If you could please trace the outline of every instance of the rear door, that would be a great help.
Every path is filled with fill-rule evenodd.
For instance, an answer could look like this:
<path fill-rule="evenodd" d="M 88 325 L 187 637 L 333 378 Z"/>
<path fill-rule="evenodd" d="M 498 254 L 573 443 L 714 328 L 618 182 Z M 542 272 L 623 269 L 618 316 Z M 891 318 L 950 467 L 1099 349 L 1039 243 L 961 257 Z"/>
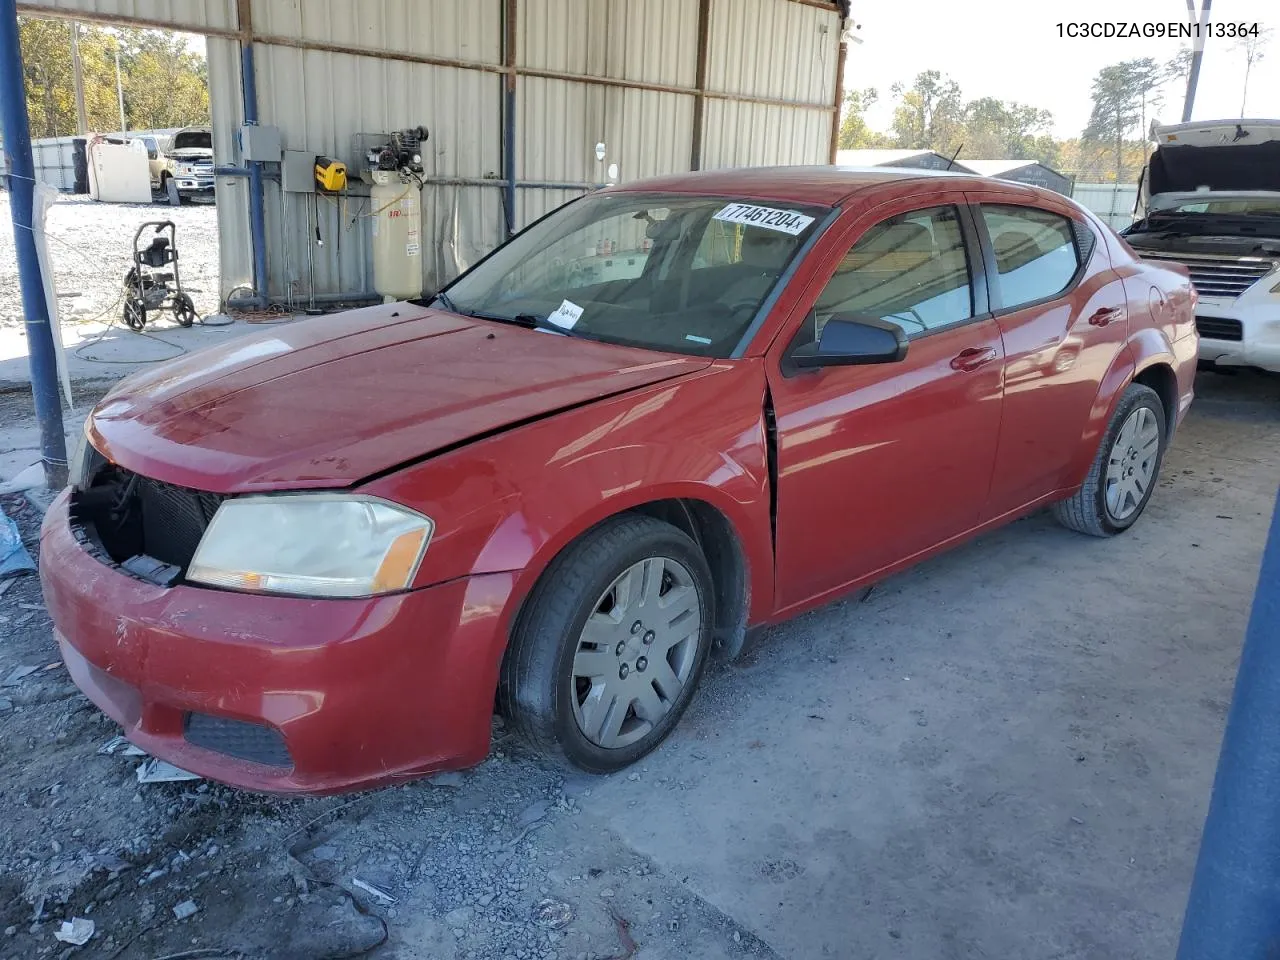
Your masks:
<path fill-rule="evenodd" d="M 984 520 L 1014 512 L 1061 487 L 1074 461 L 1101 381 L 1125 343 L 1129 322 L 1125 288 L 1091 225 L 1070 207 L 996 192 L 968 194 L 983 244 L 992 306 L 1003 341 L 1005 390 L 1001 431 L 990 496 L 982 512 Z"/>
<path fill-rule="evenodd" d="M 768 365 L 778 441 L 776 528 L 776 581 L 778 609 L 800 605 L 917 554 L 975 525 L 988 491 L 999 429 L 1002 357 L 1000 330 L 988 313 L 979 249 L 959 192 L 933 189 L 928 202 L 903 198 L 853 220 L 816 274 L 788 330 L 774 345 Z M 786 353 L 814 340 L 832 314 L 871 314 L 901 326 L 910 340 L 906 358 L 896 363 L 789 371 Z"/>

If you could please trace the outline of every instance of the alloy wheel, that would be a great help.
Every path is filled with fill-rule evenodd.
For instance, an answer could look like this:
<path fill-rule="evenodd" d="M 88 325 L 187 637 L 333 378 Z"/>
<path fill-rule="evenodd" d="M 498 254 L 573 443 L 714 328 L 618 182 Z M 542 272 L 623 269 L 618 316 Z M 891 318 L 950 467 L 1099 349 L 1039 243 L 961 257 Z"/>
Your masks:
<path fill-rule="evenodd" d="M 616 578 L 597 600 L 580 634 L 572 664 L 573 714 L 583 736 L 600 747 L 614 749 L 629 746 L 651 733 L 675 706 L 696 665 L 702 622 L 701 600 L 692 575 L 684 565 L 670 558 L 650 557 L 631 565 Z"/>
<path fill-rule="evenodd" d="M 1160 450 L 1160 432 L 1155 412 L 1146 406 L 1138 406 L 1125 421 L 1112 447 L 1107 465 L 1104 489 L 1107 511 L 1115 521 L 1122 522 L 1134 515 L 1140 508 L 1155 476 Z"/>

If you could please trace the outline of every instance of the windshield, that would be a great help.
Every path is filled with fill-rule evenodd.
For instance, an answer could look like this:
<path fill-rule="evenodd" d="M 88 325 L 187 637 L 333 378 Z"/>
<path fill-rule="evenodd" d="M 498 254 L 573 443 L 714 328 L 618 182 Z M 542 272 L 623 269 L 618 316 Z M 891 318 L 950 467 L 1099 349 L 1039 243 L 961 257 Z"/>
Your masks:
<path fill-rule="evenodd" d="M 1179 213 L 1186 214 L 1231 215 L 1280 215 L 1280 194 L 1273 197 L 1260 197 L 1189 201 L 1161 207 L 1152 210 L 1153 214 Z"/>
<path fill-rule="evenodd" d="M 186 149 L 199 149 L 212 150 L 211 131 L 194 130 L 180 132 L 174 136 L 173 149 L 177 150 Z"/>
<path fill-rule="evenodd" d="M 721 197 L 642 194 L 597 194 L 572 203 L 522 233 L 447 288 L 446 306 L 460 313 L 538 326 L 600 341 L 703 356 L 730 357 L 760 307 L 826 210 L 789 203 L 742 201 Z"/>

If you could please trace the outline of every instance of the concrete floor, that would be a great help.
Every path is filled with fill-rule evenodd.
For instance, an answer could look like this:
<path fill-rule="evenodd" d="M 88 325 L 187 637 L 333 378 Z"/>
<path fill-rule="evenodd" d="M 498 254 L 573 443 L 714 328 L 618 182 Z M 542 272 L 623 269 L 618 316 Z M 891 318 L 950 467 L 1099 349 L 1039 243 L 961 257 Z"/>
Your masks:
<path fill-rule="evenodd" d="M 1047 959 L 1171 957 L 1176 941 L 1280 467 L 1280 379 L 1201 375 L 1197 402 L 1166 459 L 1161 485 L 1142 521 L 1124 537 L 1101 541 L 1066 532 L 1041 513 L 878 586 L 866 602 L 833 605 L 772 631 L 750 663 L 714 674 L 672 741 L 648 761 L 649 776 L 679 785 L 660 796 L 619 778 L 596 790 L 589 810 L 599 822 L 786 957 Z"/>

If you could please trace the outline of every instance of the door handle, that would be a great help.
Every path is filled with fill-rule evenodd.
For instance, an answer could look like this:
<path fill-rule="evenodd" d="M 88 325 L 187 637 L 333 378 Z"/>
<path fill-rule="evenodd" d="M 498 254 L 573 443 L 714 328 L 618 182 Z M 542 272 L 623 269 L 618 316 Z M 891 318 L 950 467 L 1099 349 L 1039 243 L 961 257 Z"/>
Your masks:
<path fill-rule="evenodd" d="M 997 351 L 992 347 L 984 347 L 982 348 L 969 348 L 961 352 L 950 361 L 950 366 L 954 369 L 960 371 L 973 371 L 997 358 Z"/>
<path fill-rule="evenodd" d="M 1103 307 L 1095 311 L 1088 319 L 1089 324 L 1100 327 L 1104 327 L 1114 321 L 1122 319 L 1126 313 L 1122 307 Z"/>

